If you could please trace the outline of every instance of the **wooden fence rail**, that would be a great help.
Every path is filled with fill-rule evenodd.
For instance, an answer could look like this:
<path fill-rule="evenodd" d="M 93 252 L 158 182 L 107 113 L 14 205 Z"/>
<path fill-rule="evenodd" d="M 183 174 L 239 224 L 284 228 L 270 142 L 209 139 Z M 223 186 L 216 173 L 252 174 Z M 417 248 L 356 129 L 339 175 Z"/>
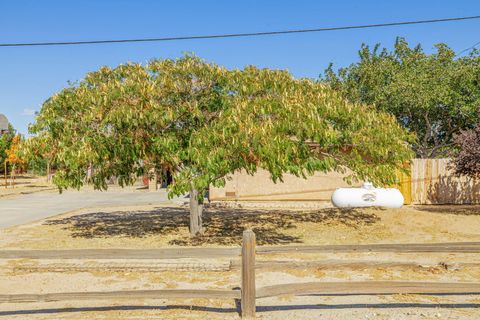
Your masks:
<path fill-rule="evenodd" d="M 261 261 L 257 261 L 255 265 L 255 270 L 262 270 L 279 271 L 287 269 L 305 269 L 309 268 L 337 270 L 342 269 L 358 270 L 365 269 L 380 268 L 384 269 L 397 268 L 424 269 L 429 269 L 439 267 L 449 270 L 456 270 L 475 267 L 476 268 L 480 268 L 480 262 L 464 263 L 461 262 L 447 263 L 443 261 L 439 261 L 435 263 L 410 260 L 411 261 L 389 261 L 367 260 L 346 260 L 330 259 L 332 260 L 314 261 L 281 261 L 275 260 Z M 241 262 L 232 260 L 229 266 L 229 270 L 240 270 L 241 266 Z"/>
<path fill-rule="evenodd" d="M 241 248 L 179 248 L 157 249 L 81 249 L 59 250 L 0 250 L 0 259 L 114 259 L 167 259 L 190 258 L 210 258 L 233 257 L 241 255 Z M 396 244 L 376 244 L 354 245 L 326 245 L 304 246 L 261 246 L 256 248 L 256 254 L 275 254 L 296 252 L 300 253 L 349 252 L 381 252 L 404 253 L 414 252 L 449 253 L 480 253 L 480 242 L 453 242 L 449 243 L 418 243 Z"/>
<path fill-rule="evenodd" d="M 0 259 L 18 259 L 22 258 L 27 259 L 167 259 L 190 258 L 219 258 L 224 257 L 239 256 L 241 252 L 240 248 L 170 248 L 168 249 L 82 249 L 60 250 L 0 250 Z"/>
<path fill-rule="evenodd" d="M 358 282 L 352 281 L 350 282 L 321 282 L 299 283 L 276 285 L 264 287 L 260 288 L 257 292 L 257 298 L 261 298 L 285 295 L 306 295 L 310 294 L 323 295 L 379 295 L 402 294 L 475 294 L 480 294 L 480 283 L 461 283 L 427 282 L 393 281 L 360 281 Z"/>
<path fill-rule="evenodd" d="M 0 259 L 28 258 L 33 259 L 164 259 L 187 258 L 204 258 L 238 256 L 241 252 L 241 290 L 220 289 L 216 290 L 187 290 L 179 289 L 91 292 L 78 292 L 35 294 L 20 294 L 0 295 L 0 303 L 39 302 L 74 300 L 125 299 L 141 298 L 160 299 L 191 299 L 196 298 L 219 299 L 241 299 L 241 316 L 245 319 L 255 318 L 256 306 L 256 299 L 284 295 L 382 295 L 403 293 L 404 294 L 480 294 L 480 283 L 469 283 L 390 281 L 363 281 L 298 283 L 275 285 L 256 288 L 255 271 L 268 265 L 280 267 L 302 266 L 306 268 L 321 265 L 354 265 L 359 263 L 364 267 L 378 267 L 378 262 L 359 261 L 349 262 L 328 261 L 282 262 L 262 262 L 256 263 L 255 258 L 256 254 L 299 253 L 338 252 L 389 252 L 400 253 L 423 252 L 450 253 L 480 253 L 480 242 L 435 243 L 347 245 L 297 246 L 271 247 L 256 247 L 254 234 L 250 229 L 243 233 L 242 248 L 190 248 L 137 250 L 125 249 L 83 250 L 0 250 Z M 411 266 L 416 264 L 402 262 L 384 262 L 383 265 Z"/>
<path fill-rule="evenodd" d="M 166 289 L 164 290 L 145 290 L 93 292 L 76 292 L 58 293 L 36 294 L 24 294 L 0 295 L 0 302 L 5 303 L 34 302 L 64 301 L 75 300 L 88 300 L 111 299 L 133 299 L 137 298 L 148 299 L 191 299 L 195 298 L 218 299 L 240 299 L 240 291 L 226 290 L 198 290 Z"/>
<path fill-rule="evenodd" d="M 294 253 L 292 252 L 304 253 L 345 252 L 381 252 L 404 253 L 414 252 L 449 253 L 476 253 L 480 252 L 480 243 L 476 242 L 470 243 L 444 243 L 420 244 L 416 243 L 406 244 L 378 244 L 356 245 L 326 245 L 304 246 L 291 246 L 269 247 L 257 247 L 257 254 Z"/>

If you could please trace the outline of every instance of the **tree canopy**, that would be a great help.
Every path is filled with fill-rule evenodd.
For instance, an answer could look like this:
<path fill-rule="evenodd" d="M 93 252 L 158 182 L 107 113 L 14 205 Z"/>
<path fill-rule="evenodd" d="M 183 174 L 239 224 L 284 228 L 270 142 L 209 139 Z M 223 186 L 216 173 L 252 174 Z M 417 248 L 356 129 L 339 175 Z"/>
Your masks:
<path fill-rule="evenodd" d="M 417 135 L 417 140 L 412 146 L 418 157 L 426 158 L 448 156 L 452 150 L 454 136 L 463 129 L 473 128 L 476 120 L 476 109 L 480 104 L 480 57 L 477 51 L 473 50 L 469 56 L 457 58 L 454 51 L 442 43 L 435 45 L 436 52 L 432 54 L 425 53 L 420 45 L 411 48 L 403 38 L 398 38 L 392 52 L 377 45 L 373 48 L 363 44 L 359 52 L 360 61 L 335 72 L 331 64 L 322 78 L 333 88 L 340 91 L 351 101 L 375 105 L 378 109 L 395 115 L 401 125 Z"/>
<path fill-rule="evenodd" d="M 122 185 L 132 183 L 137 176 L 149 171 L 166 169 L 173 172 L 173 182 L 169 189 L 170 195 L 178 195 L 197 189 L 200 200 L 210 184 L 222 186 L 228 174 L 243 168 L 251 175 L 260 167 L 269 171 L 273 180 L 281 180 L 284 172 L 304 177 L 317 171 L 351 171 L 350 179 L 369 180 L 378 184 L 392 183 L 395 179 L 395 171 L 412 156 L 408 143 L 412 141 L 412 136 L 399 126 L 393 116 L 363 104 L 347 102 L 343 97 L 323 84 L 307 79 L 296 80 L 286 71 L 261 69 L 251 66 L 241 70 L 230 70 L 192 56 L 186 56 L 176 60 L 154 60 L 145 65 L 130 63 L 113 68 L 103 67 L 86 75 L 83 80 L 57 93 L 44 103 L 30 132 L 38 136 L 28 143 L 35 147 L 35 139 L 40 139 L 55 150 L 56 172 L 54 183 L 61 189 L 71 187 L 78 188 L 86 182 L 86 169 L 91 166 L 95 169 L 90 179 L 96 188 L 105 189 L 109 178 L 116 176 Z"/>

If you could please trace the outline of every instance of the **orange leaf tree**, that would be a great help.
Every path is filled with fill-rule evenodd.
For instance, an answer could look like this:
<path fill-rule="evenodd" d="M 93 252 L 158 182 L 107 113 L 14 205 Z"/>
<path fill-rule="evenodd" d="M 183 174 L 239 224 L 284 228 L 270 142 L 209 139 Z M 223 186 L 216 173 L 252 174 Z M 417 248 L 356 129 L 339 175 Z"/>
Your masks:
<path fill-rule="evenodd" d="M 6 161 L 15 167 L 21 166 L 24 162 L 22 158 L 19 155 L 19 147 L 22 142 L 22 138 L 20 134 L 16 134 L 13 138 L 9 149 L 5 151 L 7 156 Z"/>

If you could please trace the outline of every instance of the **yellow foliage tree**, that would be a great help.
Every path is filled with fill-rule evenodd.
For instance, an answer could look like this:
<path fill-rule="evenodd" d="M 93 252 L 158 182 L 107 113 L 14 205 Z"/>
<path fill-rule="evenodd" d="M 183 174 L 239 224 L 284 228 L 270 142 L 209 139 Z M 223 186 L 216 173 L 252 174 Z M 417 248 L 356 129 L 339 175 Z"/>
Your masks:
<path fill-rule="evenodd" d="M 19 155 L 19 147 L 22 142 L 22 138 L 21 135 L 17 134 L 12 140 L 12 142 L 10 148 L 6 150 L 6 161 L 11 165 L 16 168 L 20 167 L 20 166 L 24 165 L 25 162 L 23 160 Z"/>

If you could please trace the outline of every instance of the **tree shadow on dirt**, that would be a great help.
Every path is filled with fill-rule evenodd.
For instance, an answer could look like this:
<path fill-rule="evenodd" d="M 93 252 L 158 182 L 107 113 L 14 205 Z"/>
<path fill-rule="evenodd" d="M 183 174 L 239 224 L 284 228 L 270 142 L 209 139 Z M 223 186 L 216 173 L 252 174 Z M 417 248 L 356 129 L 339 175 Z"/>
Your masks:
<path fill-rule="evenodd" d="M 444 175 L 439 176 L 434 183 L 431 183 L 428 188 L 426 196 L 428 201 L 433 204 L 476 204 L 480 203 L 480 182 L 474 179 L 465 177 L 457 177 L 450 175 Z"/>
<path fill-rule="evenodd" d="M 446 214 L 463 215 L 480 215 L 480 205 L 421 205 L 413 207 L 417 210 L 429 212 L 434 213 Z"/>
<path fill-rule="evenodd" d="M 289 234 L 288 230 L 296 228 L 298 223 L 310 223 L 321 224 L 338 223 L 356 228 L 360 226 L 373 224 L 380 220 L 374 213 L 353 209 L 323 209 L 311 211 L 298 212 L 283 210 L 267 210 L 212 207 L 205 208 L 203 217 L 206 234 L 202 237 L 190 238 L 186 231 L 189 225 L 189 212 L 187 208 L 171 207 L 164 207 L 151 210 L 104 212 L 99 212 L 77 215 L 61 219 L 49 220 L 44 223 L 48 225 L 65 225 L 65 229 L 70 231 L 73 237 L 90 238 L 103 238 L 116 236 L 137 238 L 155 235 L 178 235 L 178 238 L 170 241 L 170 245 L 193 246 L 206 244 L 227 245 L 240 245 L 244 229 L 251 228 L 256 234 L 258 245 L 268 245 L 298 243 L 302 242 L 301 237 Z"/>

